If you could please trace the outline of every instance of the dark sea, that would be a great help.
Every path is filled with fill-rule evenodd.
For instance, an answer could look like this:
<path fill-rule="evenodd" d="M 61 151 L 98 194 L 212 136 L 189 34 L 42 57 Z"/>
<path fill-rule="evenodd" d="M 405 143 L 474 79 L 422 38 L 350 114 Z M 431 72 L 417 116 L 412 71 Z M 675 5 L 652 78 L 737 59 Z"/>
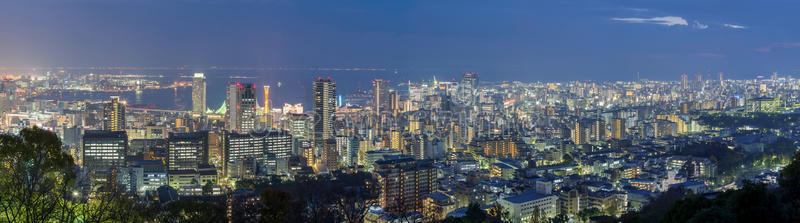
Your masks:
<path fill-rule="evenodd" d="M 307 110 L 311 109 L 312 91 L 313 82 L 318 78 L 330 78 L 337 83 L 337 94 L 345 96 L 359 90 L 370 90 L 372 79 L 381 78 L 391 80 L 392 85 L 404 83 L 410 80 L 417 81 L 433 79 L 433 74 L 425 76 L 421 75 L 408 75 L 397 73 L 393 70 L 311 70 L 306 69 L 302 70 L 161 70 L 105 71 L 101 70 L 83 71 L 71 70 L 67 72 L 78 74 L 134 74 L 162 76 L 148 79 L 158 80 L 164 85 L 177 81 L 191 81 L 190 77 L 195 72 L 203 72 L 207 79 L 207 108 L 216 109 L 222 105 L 226 94 L 225 86 L 230 82 L 252 83 L 257 85 L 259 104 L 263 104 L 263 85 L 270 85 L 270 98 L 273 108 L 282 107 L 284 103 L 302 103 Z M 111 96 L 119 96 L 130 104 L 151 104 L 154 108 L 176 110 L 191 110 L 191 86 L 183 87 L 160 89 L 147 89 L 139 91 L 115 92 L 61 91 L 39 96 L 39 98 L 61 100 L 106 100 Z M 455 76 L 461 74 L 440 75 L 443 76 Z M 410 76 L 414 76 L 418 78 L 405 78 Z"/>

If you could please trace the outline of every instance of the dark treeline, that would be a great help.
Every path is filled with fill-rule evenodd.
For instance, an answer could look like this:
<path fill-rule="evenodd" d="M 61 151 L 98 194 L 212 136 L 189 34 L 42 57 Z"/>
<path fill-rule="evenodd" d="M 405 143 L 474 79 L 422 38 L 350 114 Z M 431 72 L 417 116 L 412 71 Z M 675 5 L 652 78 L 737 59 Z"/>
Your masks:
<path fill-rule="evenodd" d="M 368 174 L 339 174 L 316 177 L 300 177 L 296 180 L 283 182 L 272 180 L 256 182 L 241 182 L 243 186 L 254 190 L 261 197 L 251 196 L 254 200 L 231 202 L 231 195 L 215 196 L 187 197 L 165 203 L 145 199 L 126 193 L 111 180 L 93 192 L 88 189 L 88 178 L 80 172 L 71 155 L 62 150 L 60 140 L 54 133 L 38 128 L 29 128 L 21 131 L 19 135 L 0 135 L 0 222 L 226 222 L 230 220 L 234 222 L 361 222 L 368 208 L 374 201 L 376 196 L 372 179 Z"/>
<path fill-rule="evenodd" d="M 699 116 L 698 119 L 702 121 L 706 125 L 719 128 L 736 128 L 744 126 L 751 126 L 762 129 L 772 129 L 791 128 L 799 125 L 800 119 L 800 114 L 761 113 L 745 113 L 732 115 L 721 113 L 717 113 L 713 114 L 704 114 Z"/>
<path fill-rule="evenodd" d="M 712 196 L 696 195 L 679 188 L 672 189 L 653 200 L 639 212 L 625 214 L 619 220 L 623 222 L 662 222 L 666 223 L 691 222 L 726 222 L 730 223 L 741 222 L 800 222 L 800 152 L 794 156 L 791 163 L 782 170 L 778 179 L 779 187 L 775 188 L 769 188 L 762 184 L 746 182 L 741 189 L 726 191 Z"/>

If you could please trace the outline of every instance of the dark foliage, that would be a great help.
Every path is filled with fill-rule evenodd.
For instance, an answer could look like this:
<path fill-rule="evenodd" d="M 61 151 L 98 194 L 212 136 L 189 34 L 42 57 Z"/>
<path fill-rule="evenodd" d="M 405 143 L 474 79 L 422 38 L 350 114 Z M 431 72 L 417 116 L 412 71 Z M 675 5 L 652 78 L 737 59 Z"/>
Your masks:
<path fill-rule="evenodd" d="M 779 179 L 779 188 L 773 189 L 767 188 L 766 185 L 746 182 L 741 189 L 722 192 L 712 199 L 708 199 L 700 195 L 687 194 L 677 191 L 672 191 L 667 192 L 647 205 L 640 212 L 626 214 L 620 220 L 624 222 L 662 222 L 666 223 L 691 222 L 798 222 L 800 218 L 800 208 L 798 200 L 800 188 L 800 154 L 795 156 L 792 162 L 781 171 Z"/>
<path fill-rule="evenodd" d="M 786 114 L 764 113 L 754 113 L 730 115 L 719 113 L 714 114 L 705 114 L 700 116 L 699 120 L 703 121 L 706 125 L 713 127 L 726 128 L 736 128 L 744 126 L 751 126 L 763 129 L 770 129 L 789 128 L 798 125 L 800 120 L 800 114 Z"/>

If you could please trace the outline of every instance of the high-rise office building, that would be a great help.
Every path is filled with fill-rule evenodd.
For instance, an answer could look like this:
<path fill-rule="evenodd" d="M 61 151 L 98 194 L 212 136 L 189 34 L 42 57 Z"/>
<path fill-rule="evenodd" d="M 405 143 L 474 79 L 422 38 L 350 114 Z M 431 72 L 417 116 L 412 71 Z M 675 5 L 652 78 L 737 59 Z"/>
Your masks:
<path fill-rule="evenodd" d="M 381 79 L 372 79 L 373 101 L 373 107 L 376 115 L 380 115 L 381 113 L 390 112 L 391 110 L 391 103 L 389 92 L 389 81 Z"/>
<path fill-rule="evenodd" d="M 698 91 L 703 89 L 704 85 L 704 83 L 702 79 L 703 75 L 701 73 L 697 73 L 699 74 L 696 74 L 696 78 L 695 87 Z"/>
<path fill-rule="evenodd" d="M 460 100 L 469 104 L 471 104 L 473 100 L 473 94 L 478 87 L 479 82 L 478 81 L 478 73 L 465 73 L 462 75 L 462 79 L 459 85 L 459 93 L 458 95 Z"/>
<path fill-rule="evenodd" d="M 586 131 L 586 124 L 580 121 L 575 121 L 573 124 L 571 131 L 571 137 L 573 141 L 576 145 L 582 144 L 586 144 L 588 139 L 588 131 Z"/>
<path fill-rule="evenodd" d="M 82 138 L 82 163 L 85 168 L 90 171 L 99 170 L 106 170 L 110 168 L 121 166 L 125 164 L 125 158 L 128 148 L 128 140 L 126 132 L 122 131 L 86 130 Z"/>
<path fill-rule="evenodd" d="M 625 123 L 625 119 L 619 118 L 615 118 L 611 120 L 611 137 L 614 139 L 624 139 L 625 137 L 625 130 L 626 128 Z"/>
<path fill-rule="evenodd" d="M 607 132 L 607 128 L 606 123 L 604 120 L 600 119 L 596 119 L 592 121 L 591 130 L 591 136 L 592 140 L 597 141 L 602 141 L 606 139 Z"/>
<path fill-rule="evenodd" d="M 408 156 L 402 156 L 389 159 L 375 161 L 374 170 L 378 177 L 378 183 L 380 187 L 379 203 L 383 209 L 392 213 L 396 213 L 421 212 L 423 207 L 423 201 L 426 195 L 434 191 L 437 187 L 436 172 L 430 162 L 424 161 L 418 161 Z"/>
<path fill-rule="evenodd" d="M 289 167 L 285 161 L 291 156 L 292 148 L 292 135 L 288 131 L 270 130 L 265 131 L 255 131 L 247 133 L 237 133 L 233 132 L 227 133 L 225 138 L 224 171 L 228 174 L 232 170 L 240 169 L 237 167 L 233 167 L 237 162 L 245 158 L 254 158 L 260 172 L 267 171 L 273 173 L 277 171 L 285 170 Z"/>
<path fill-rule="evenodd" d="M 290 113 L 288 119 L 289 131 L 291 135 L 295 138 L 302 139 L 310 139 L 311 136 L 309 132 L 310 132 L 311 120 L 309 116 L 305 114 L 298 114 Z"/>
<path fill-rule="evenodd" d="M 112 131 L 124 131 L 126 122 L 125 113 L 126 106 L 124 101 L 120 101 L 119 96 L 112 96 L 110 101 L 104 104 L 103 113 L 103 130 Z"/>
<path fill-rule="evenodd" d="M 347 138 L 347 141 L 345 149 L 345 156 L 343 160 L 345 164 L 352 167 L 357 165 L 357 163 L 360 140 L 357 136 L 351 136 Z"/>
<path fill-rule="evenodd" d="M 462 76 L 462 80 L 460 84 L 462 86 L 474 89 L 478 87 L 479 82 L 477 73 L 464 73 Z"/>
<path fill-rule="evenodd" d="M 335 139 L 326 139 L 323 145 L 323 160 L 326 166 L 330 171 L 337 170 L 339 169 L 339 153 L 336 141 Z"/>
<path fill-rule="evenodd" d="M 388 99 L 389 97 L 390 107 L 390 112 L 394 115 L 392 116 L 397 116 L 400 111 L 402 106 L 401 105 L 400 96 L 398 91 L 390 89 Z"/>
<path fill-rule="evenodd" d="M 336 110 L 336 84 L 329 78 L 325 79 L 319 77 L 318 80 L 314 82 L 313 90 L 314 96 L 314 140 L 316 145 L 320 146 L 328 139 L 334 139 L 335 135 L 334 130 L 334 124 L 335 118 L 334 113 Z"/>
<path fill-rule="evenodd" d="M 226 126 L 227 130 L 245 133 L 256 129 L 256 86 L 253 84 L 244 84 L 236 82 L 238 83 L 232 83 L 228 85 L 226 104 L 227 108 L 226 119 Z"/>
<path fill-rule="evenodd" d="M 196 115 L 204 115 L 206 111 L 206 81 L 205 77 L 203 73 L 195 73 L 192 79 L 192 112 Z"/>
<path fill-rule="evenodd" d="M 685 74 L 683 74 L 681 75 L 682 81 L 682 89 L 684 90 L 688 90 L 689 86 L 688 87 L 687 77 L 689 77 Z"/>
<path fill-rule="evenodd" d="M 398 151 L 402 151 L 405 147 L 404 137 L 402 135 L 402 131 L 398 130 L 392 130 L 390 133 L 391 149 Z"/>
<path fill-rule="evenodd" d="M 168 156 L 167 161 L 169 170 L 197 170 L 198 166 L 205 164 L 208 164 L 209 139 L 207 131 L 200 131 L 202 132 L 182 133 L 170 133 L 168 139 Z"/>

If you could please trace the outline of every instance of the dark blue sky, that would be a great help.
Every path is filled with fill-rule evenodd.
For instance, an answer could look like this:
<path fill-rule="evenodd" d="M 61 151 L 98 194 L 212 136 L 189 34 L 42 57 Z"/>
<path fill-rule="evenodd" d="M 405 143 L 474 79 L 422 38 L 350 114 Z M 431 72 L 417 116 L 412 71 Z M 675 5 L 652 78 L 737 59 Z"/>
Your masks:
<path fill-rule="evenodd" d="M 728 77 L 747 78 L 776 71 L 785 74 L 800 74 L 800 3 L 795 1 L 728 1 L 724 0 L 660 1 L 334 1 L 327 0 L 313 1 L 99 1 L 0 1 L 0 66 L 252 66 L 375 67 L 397 69 L 410 79 L 437 75 L 449 77 L 464 72 L 479 72 L 486 80 L 562 80 L 585 79 L 616 80 L 633 78 L 636 71 L 641 72 L 642 78 L 677 79 L 681 73 L 725 72 Z"/>

